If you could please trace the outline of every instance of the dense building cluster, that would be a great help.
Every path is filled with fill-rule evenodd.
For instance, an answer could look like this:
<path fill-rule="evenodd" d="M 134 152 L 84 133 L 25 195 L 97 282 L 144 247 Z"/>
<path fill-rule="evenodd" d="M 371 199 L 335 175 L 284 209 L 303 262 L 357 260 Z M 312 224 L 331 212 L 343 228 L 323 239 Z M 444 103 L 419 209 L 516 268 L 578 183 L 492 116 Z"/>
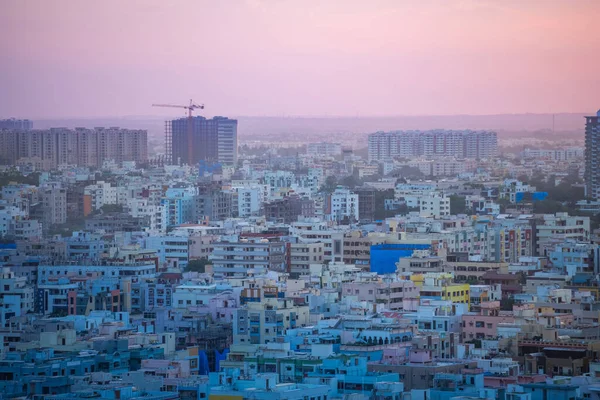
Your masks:
<path fill-rule="evenodd" d="M 72 399 L 265 399 L 316 400 L 341 399 L 440 400 L 482 399 L 497 400 L 598 399 L 600 392 L 600 231 L 596 230 L 600 204 L 581 196 L 574 209 L 565 209 L 568 199 L 554 209 L 540 209 L 564 186 L 583 192 L 582 178 L 596 176 L 593 145 L 596 117 L 589 117 L 587 149 L 526 150 L 510 157 L 496 157 L 496 133 L 451 131 L 379 133 L 369 136 L 368 160 L 336 143 L 312 143 L 303 153 L 279 154 L 275 145 L 263 153 L 237 150 L 237 121 L 195 118 L 193 165 L 187 164 L 187 119 L 171 123 L 172 165 L 146 165 L 146 131 L 103 129 L 0 130 L 3 167 L 0 194 L 0 387 L 1 398 Z M 23 159 L 39 158 L 39 163 L 24 163 Z M 594 193 L 594 181 L 585 180 Z"/>

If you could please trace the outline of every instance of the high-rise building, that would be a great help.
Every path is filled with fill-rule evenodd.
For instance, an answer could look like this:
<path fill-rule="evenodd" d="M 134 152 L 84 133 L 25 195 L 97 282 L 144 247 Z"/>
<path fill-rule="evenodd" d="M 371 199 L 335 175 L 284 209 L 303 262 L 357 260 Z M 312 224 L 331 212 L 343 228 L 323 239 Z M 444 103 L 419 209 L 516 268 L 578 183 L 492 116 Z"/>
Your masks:
<path fill-rule="evenodd" d="M 171 162 L 175 164 L 187 164 L 194 165 L 201 161 L 220 163 L 224 165 L 234 165 L 237 161 L 237 120 L 230 119 L 225 117 L 216 117 L 209 119 L 200 116 L 192 117 L 192 133 L 191 140 L 188 139 L 190 118 L 182 118 L 165 122 L 166 147 L 167 155 L 171 157 Z M 192 152 L 188 152 L 191 141 Z M 192 158 L 188 160 L 190 153 Z"/>
<path fill-rule="evenodd" d="M 11 164 L 30 161 L 51 168 L 66 164 L 93 167 L 100 167 L 105 160 L 113 160 L 118 163 L 129 161 L 143 162 L 147 161 L 147 131 L 122 129 L 115 127 L 109 128 L 96 128 L 92 129 L 78 128 L 72 130 L 65 128 L 54 128 L 47 130 L 0 130 L 0 164 Z"/>
<path fill-rule="evenodd" d="M 33 121 L 26 119 L 19 119 L 12 118 L 8 119 L 4 119 L 0 120 L 0 129 L 18 130 L 27 131 L 33 129 Z"/>
<path fill-rule="evenodd" d="M 591 197 L 597 200 L 600 199 L 600 111 L 599 109 L 596 116 L 586 116 L 585 137 L 585 172 L 584 176 L 585 184 L 586 196 Z"/>
<path fill-rule="evenodd" d="M 385 161 L 400 157 L 408 158 L 421 156 L 428 157 L 441 157 L 472 158 L 477 159 L 493 157 L 497 150 L 497 136 L 495 132 L 487 131 L 458 131 L 434 130 L 432 131 L 409 131 L 379 132 L 369 135 L 368 142 L 368 155 L 369 161 Z"/>

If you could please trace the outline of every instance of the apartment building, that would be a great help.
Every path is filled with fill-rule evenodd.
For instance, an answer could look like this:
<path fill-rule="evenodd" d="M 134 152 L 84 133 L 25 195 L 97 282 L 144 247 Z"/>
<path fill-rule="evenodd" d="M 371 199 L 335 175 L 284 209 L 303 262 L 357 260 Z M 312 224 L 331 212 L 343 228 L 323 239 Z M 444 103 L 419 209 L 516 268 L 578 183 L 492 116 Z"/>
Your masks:
<path fill-rule="evenodd" d="M 302 243 L 289 243 L 289 253 L 288 260 L 290 277 L 297 278 L 301 276 L 305 276 L 310 274 L 310 264 L 321 264 L 325 261 L 324 250 L 324 243 L 320 242 L 310 243 Z"/>
<path fill-rule="evenodd" d="M 66 223 L 67 219 L 66 189 L 63 188 L 57 185 L 40 186 L 39 192 L 38 190 L 40 202 L 33 207 L 32 212 L 30 216 L 41 221 L 43 229 L 47 230 L 53 225 Z"/>
<path fill-rule="evenodd" d="M 84 188 L 83 203 L 83 213 L 85 217 L 92 212 L 101 208 L 105 205 L 117 205 L 117 187 L 113 186 L 110 182 L 99 181 Z"/>
<path fill-rule="evenodd" d="M 562 243 L 567 240 L 579 242 L 588 242 L 590 239 L 590 218 L 586 216 L 571 216 L 567 213 L 556 213 L 555 215 L 549 214 L 542 215 L 540 219 L 535 221 L 536 256 L 548 256 L 558 244 Z"/>
<path fill-rule="evenodd" d="M 585 171 L 584 175 L 585 187 L 585 195 L 596 200 L 600 200 L 600 109 L 595 116 L 590 116 L 586 117 L 585 134 Z"/>
<path fill-rule="evenodd" d="M 0 327 L 5 328 L 10 327 L 10 320 L 14 317 L 19 317 L 29 312 L 34 312 L 34 290 L 33 286 L 27 284 L 27 277 L 17 277 L 11 268 L 3 267 L 0 272 L 0 303 L 3 305 L 0 309 Z"/>
<path fill-rule="evenodd" d="M 264 212 L 265 216 L 268 220 L 281 222 L 289 224 L 298 220 L 298 217 L 303 217 L 310 218 L 315 217 L 315 201 L 307 197 L 303 197 L 293 194 L 280 199 L 274 200 L 264 204 Z"/>
<path fill-rule="evenodd" d="M 484 339 L 494 339 L 498 337 L 498 325 L 502 323 L 514 323 L 515 319 L 511 312 L 507 313 L 500 311 L 500 301 L 489 301 L 480 303 L 478 313 L 466 313 L 462 315 L 462 336 L 463 340 Z"/>
<path fill-rule="evenodd" d="M 293 301 L 285 299 L 270 298 L 266 298 L 259 302 L 251 302 L 236 310 L 234 315 L 233 324 L 234 344 L 260 344 L 273 343 L 278 340 L 282 340 L 287 330 L 299 327 L 303 327 L 309 324 L 309 307 L 306 305 L 295 305 Z"/>
<path fill-rule="evenodd" d="M 48 169 L 56 168 L 60 165 L 75 165 L 93 167 L 100 167 L 105 160 L 113 160 L 118 163 L 127 161 L 146 162 L 148 157 L 147 148 L 147 131 L 122 129 L 117 127 L 105 128 L 98 128 L 91 129 L 78 128 L 74 130 L 63 128 L 54 128 L 46 130 L 0 130 L 0 157 L 14 164 L 21 159 L 28 160 L 39 160 L 40 164 Z"/>
<path fill-rule="evenodd" d="M 383 279 L 375 273 L 361 273 L 354 282 L 343 283 L 342 288 L 342 296 L 347 297 L 355 296 L 360 301 L 366 301 L 378 304 L 383 304 L 386 310 L 398 311 L 404 309 L 404 299 L 417 299 L 419 296 L 419 288 L 411 280 L 398 280 L 390 278 Z"/>
<path fill-rule="evenodd" d="M 231 241 L 215 242 L 213 245 L 213 252 L 209 258 L 213 265 L 213 271 L 215 276 L 224 277 L 240 277 L 244 278 L 254 274 L 263 274 L 270 270 L 278 271 L 282 272 L 286 270 L 285 260 L 286 250 L 285 242 L 275 241 L 270 241 L 266 239 L 254 238 L 248 239 L 240 239 L 237 241 Z"/>
<path fill-rule="evenodd" d="M 369 135 L 368 142 L 368 161 L 382 161 L 391 160 L 397 157 L 408 158 L 421 156 L 430 157 L 443 157 L 470 158 L 479 159 L 493 157 L 497 151 L 497 136 L 495 132 L 485 131 L 455 131 L 436 130 L 432 131 L 409 131 L 379 132 Z"/>
<path fill-rule="evenodd" d="M 330 220 L 340 222 L 345 220 L 354 221 L 358 221 L 360 217 L 359 212 L 359 195 L 346 188 L 338 187 L 331 195 L 327 196 L 325 213 Z"/>

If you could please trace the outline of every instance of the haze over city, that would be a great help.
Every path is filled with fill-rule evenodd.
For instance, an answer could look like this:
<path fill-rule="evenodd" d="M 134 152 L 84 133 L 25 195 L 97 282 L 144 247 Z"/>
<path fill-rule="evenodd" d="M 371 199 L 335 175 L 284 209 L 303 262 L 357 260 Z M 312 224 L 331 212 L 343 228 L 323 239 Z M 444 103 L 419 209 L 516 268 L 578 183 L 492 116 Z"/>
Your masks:
<path fill-rule="evenodd" d="M 85 400 L 600 400 L 600 51 L 600 0 L 0 0 L 0 400 Z"/>
<path fill-rule="evenodd" d="M 0 50 L 3 60 L 0 66 L 0 108 L 6 116 L 38 118 L 106 117 L 140 115 L 174 116 L 174 110 L 150 108 L 151 103 L 180 103 L 190 98 L 207 104 L 205 115 L 264 116 L 361 116 L 592 112 L 600 101 L 600 80 L 597 75 L 600 43 L 600 2 L 592 0 L 566 1 L 373 1 L 173 1 L 29 1 L 7 0 L 0 3 Z"/>

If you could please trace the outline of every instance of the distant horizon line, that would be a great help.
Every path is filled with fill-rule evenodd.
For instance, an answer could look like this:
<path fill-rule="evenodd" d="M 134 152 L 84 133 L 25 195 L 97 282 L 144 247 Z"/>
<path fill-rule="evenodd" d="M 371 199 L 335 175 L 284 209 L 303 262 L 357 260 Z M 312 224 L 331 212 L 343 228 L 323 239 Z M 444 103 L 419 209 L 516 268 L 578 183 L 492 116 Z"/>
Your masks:
<path fill-rule="evenodd" d="M 299 119 L 349 119 L 392 118 L 453 117 L 490 117 L 513 116 L 539 116 L 580 115 L 582 116 L 595 115 L 597 112 L 557 112 L 553 113 L 529 112 L 521 113 L 476 114 L 466 114 L 464 113 L 454 114 L 367 114 L 363 115 L 359 114 L 354 115 L 332 114 L 316 114 L 312 115 L 308 114 L 289 114 L 242 115 L 229 115 L 228 118 L 266 118 Z M 130 115 L 115 115 L 93 116 L 67 116 L 45 117 L 18 117 L 12 116 L 0 117 L 0 119 L 10 119 L 38 121 L 51 120 L 74 120 L 79 119 L 83 120 L 104 119 L 140 119 L 144 118 L 151 119 L 171 119 L 188 118 L 184 115 L 178 116 L 164 116 L 153 114 L 132 114 Z M 216 114 L 204 117 L 211 118 L 215 116 L 227 116 Z"/>

